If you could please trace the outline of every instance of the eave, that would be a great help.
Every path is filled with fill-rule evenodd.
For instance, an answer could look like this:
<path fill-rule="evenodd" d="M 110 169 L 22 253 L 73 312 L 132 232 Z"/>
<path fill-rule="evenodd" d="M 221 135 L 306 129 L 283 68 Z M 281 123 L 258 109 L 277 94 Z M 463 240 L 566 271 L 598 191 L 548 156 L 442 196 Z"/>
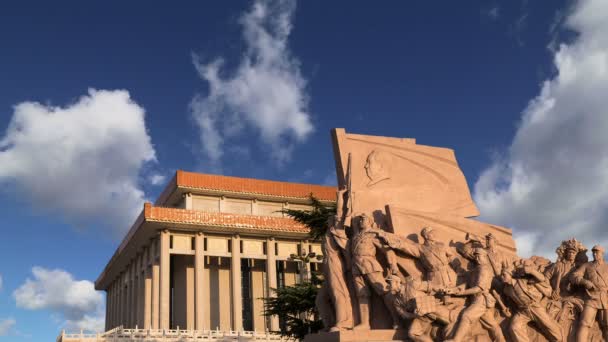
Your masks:
<path fill-rule="evenodd" d="M 166 229 L 197 232 L 205 229 L 207 233 L 230 234 L 241 234 L 250 236 L 304 239 L 308 236 L 309 229 L 289 218 L 233 214 L 229 213 L 214 213 L 155 206 L 146 202 L 143 210 L 110 260 L 96 281 L 94 286 L 98 290 L 105 290 L 112 280 L 118 276 L 137 255 L 157 235 L 160 230 Z"/>

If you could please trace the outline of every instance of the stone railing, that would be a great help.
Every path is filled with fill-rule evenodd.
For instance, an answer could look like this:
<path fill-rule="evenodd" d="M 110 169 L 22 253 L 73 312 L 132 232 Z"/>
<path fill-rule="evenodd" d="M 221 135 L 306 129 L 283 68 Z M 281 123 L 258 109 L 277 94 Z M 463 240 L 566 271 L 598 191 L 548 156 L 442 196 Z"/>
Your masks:
<path fill-rule="evenodd" d="M 157 329 L 125 329 L 118 327 L 109 331 L 102 333 L 85 333 L 81 331 L 80 333 L 67 333 L 64 331 L 57 337 L 56 342 L 125 342 L 129 341 L 154 342 L 168 341 L 175 342 L 192 342 L 196 341 L 207 342 L 226 342 L 230 341 L 234 342 L 265 341 L 290 341 L 290 339 L 281 336 L 277 334 L 268 332 L 240 331 L 203 330 Z"/>

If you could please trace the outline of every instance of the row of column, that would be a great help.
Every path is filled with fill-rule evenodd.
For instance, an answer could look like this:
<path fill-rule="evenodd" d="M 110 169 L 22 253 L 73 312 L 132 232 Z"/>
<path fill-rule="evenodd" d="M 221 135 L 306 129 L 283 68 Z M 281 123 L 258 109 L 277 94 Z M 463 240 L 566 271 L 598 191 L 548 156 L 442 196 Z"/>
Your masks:
<path fill-rule="evenodd" d="M 106 331 L 120 326 L 127 328 L 139 327 L 146 329 L 170 329 L 170 233 L 165 230 L 159 233 L 158 241 L 153 240 L 126 268 L 107 289 L 106 324 Z M 204 290 L 208 285 L 204 275 L 205 260 L 204 241 L 204 235 L 201 231 L 195 235 L 194 272 L 194 314 L 195 330 L 204 330 Z M 231 302 L 233 330 L 242 331 L 242 307 L 240 237 L 236 235 L 232 237 L 231 264 L 232 298 Z M 267 243 L 267 254 L 266 267 L 268 296 L 274 295 L 270 289 L 277 287 L 275 243 L 273 238 L 268 238 Z M 279 328 L 278 317 L 272 317 L 268 329 L 275 332 Z"/>
<path fill-rule="evenodd" d="M 152 243 L 136 256 L 123 272 L 110 285 L 106 291 L 106 330 L 119 326 L 127 328 L 137 326 L 141 328 L 151 328 L 158 329 L 159 325 L 158 315 L 153 313 L 158 311 L 159 296 L 160 294 L 159 287 L 160 279 L 159 274 L 160 266 L 157 258 L 156 243 L 153 239 Z"/>

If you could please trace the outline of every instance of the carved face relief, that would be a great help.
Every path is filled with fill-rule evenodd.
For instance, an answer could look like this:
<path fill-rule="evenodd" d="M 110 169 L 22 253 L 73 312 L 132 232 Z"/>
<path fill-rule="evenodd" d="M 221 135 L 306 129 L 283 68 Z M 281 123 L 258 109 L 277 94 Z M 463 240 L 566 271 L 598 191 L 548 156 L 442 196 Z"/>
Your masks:
<path fill-rule="evenodd" d="M 424 235 L 426 235 L 425 240 L 432 242 L 436 241 L 435 235 L 435 231 L 434 230 L 430 230 Z"/>
<path fill-rule="evenodd" d="M 366 215 L 361 215 L 360 218 L 360 229 L 363 230 L 371 229 L 372 228 L 371 223 L 371 219 Z"/>
<path fill-rule="evenodd" d="M 494 238 L 490 237 L 488 238 L 486 238 L 486 245 L 488 249 L 493 250 L 496 246 L 496 240 Z"/>
<path fill-rule="evenodd" d="M 501 274 L 501 278 L 504 283 L 510 284 L 512 281 L 512 273 L 507 270 L 502 270 Z"/>
<path fill-rule="evenodd" d="M 374 150 L 368 155 L 365 166 L 366 174 L 369 178 L 368 187 L 373 185 L 383 180 L 390 178 L 388 171 L 390 167 L 390 156 L 385 152 Z"/>
<path fill-rule="evenodd" d="M 572 262 L 574 261 L 577 253 L 577 251 L 572 249 L 567 249 L 566 251 L 565 258 L 567 261 Z"/>
<path fill-rule="evenodd" d="M 603 252 L 599 250 L 595 250 L 595 248 L 592 252 L 594 260 L 595 261 L 603 261 Z"/>

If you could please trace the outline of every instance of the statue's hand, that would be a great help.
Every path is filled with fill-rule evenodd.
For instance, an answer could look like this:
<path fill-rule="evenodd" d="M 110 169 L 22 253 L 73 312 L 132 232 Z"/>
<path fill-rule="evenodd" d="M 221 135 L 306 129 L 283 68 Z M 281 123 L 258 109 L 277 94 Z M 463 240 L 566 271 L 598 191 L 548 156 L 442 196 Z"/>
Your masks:
<path fill-rule="evenodd" d="M 395 275 L 399 274 L 399 269 L 397 264 L 392 264 L 390 267 L 391 272 L 394 276 Z"/>
<path fill-rule="evenodd" d="M 445 288 L 443 292 L 447 295 L 452 295 L 457 294 L 463 291 L 462 290 L 460 287 L 453 287 L 451 288 Z"/>
<path fill-rule="evenodd" d="M 595 289 L 595 285 L 590 281 L 589 280 L 585 280 L 585 283 L 584 281 L 583 286 L 588 290 L 593 290 Z"/>
<path fill-rule="evenodd" d="M 533 266 L 529 265 L 524 265 L 523 268 L 524 273 L 529 275 L 536 271 Z"/>

